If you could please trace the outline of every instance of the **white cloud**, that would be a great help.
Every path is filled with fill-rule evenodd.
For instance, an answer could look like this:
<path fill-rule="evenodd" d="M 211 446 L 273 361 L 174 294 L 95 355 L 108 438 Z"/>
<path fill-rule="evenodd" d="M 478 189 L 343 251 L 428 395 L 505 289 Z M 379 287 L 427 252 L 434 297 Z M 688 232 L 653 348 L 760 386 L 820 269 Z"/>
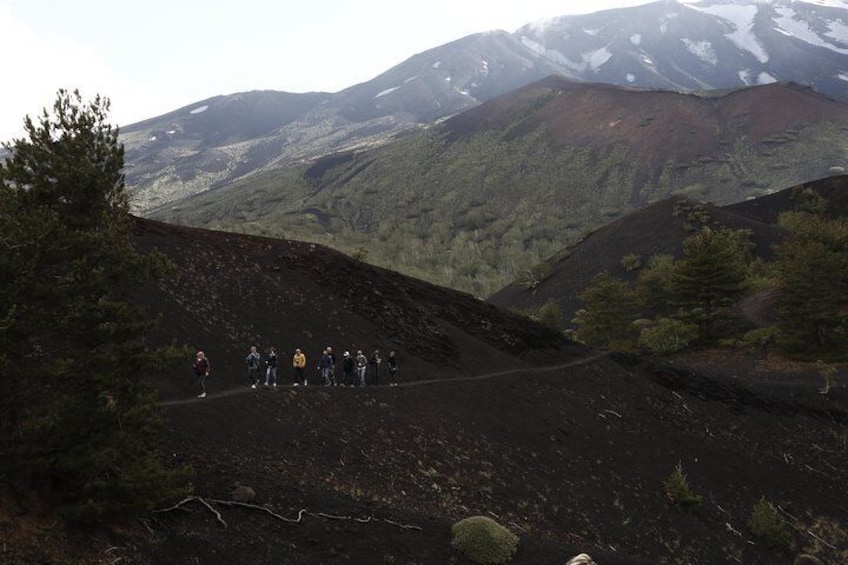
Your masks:
<path fill-rule="evenodd" d="M 52 33 L 38 34 L 16 19 L 8 7 L 0 4 L 0 52 L 4 53 L 3 66 L 4 77 L 16 77 L 4 85 L 2 108 L 0 115 L 0 141 L 8 141 L 23 136 L 23 120 L 26 115 L 39 116 L 44 108 L 52 108 L 58 89 L 62 88 L 71 91 L 78 89 L 85 99 L 90 99 L 99 94 L 111 100 L 109 122 L 115 125 L 125 125 L 173 110 L 176 104 L 175 99 L 163 96 L 150 86 L 143 85 L 115 72 L 98 52 L 67 37 Z"/>

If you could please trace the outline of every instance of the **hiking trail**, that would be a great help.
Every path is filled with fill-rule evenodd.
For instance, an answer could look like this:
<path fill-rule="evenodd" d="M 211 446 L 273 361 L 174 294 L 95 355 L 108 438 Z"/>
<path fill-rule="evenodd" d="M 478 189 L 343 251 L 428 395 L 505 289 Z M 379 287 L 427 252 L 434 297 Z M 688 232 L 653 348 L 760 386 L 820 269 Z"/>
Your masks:
<path fill-rule="evenodd" d="M 431 379 L 403 382 L 394 387 L 387 385 L 379 385 L 372 388 L 404 388 L 445 383 L 476 381 L 484 380 L 516 374 L 525 374 L 530 373 L 535 374 L 556 371 L 589 363 L 607 356 L 607 352 L 599 352 L 584 358 L 578 359 L 555 365 L 542 367 L 525 367 L 474 375 L 440 379 Z M 204 398 L 193 397 L 166 401 L 160 403 L 160 407 L 169 407 L 202 403 L 221 398 L 258 391 L 267 388 L 262 386 L 253 389 L 246 386 L 232 388 L 213 395 L 208 395 Z M 340 387 L 327 387 L 323 385 L 296 387 L 301 390 L 321 390 Z M 294 385 L 285 385 L 271 390 L 285 390 L 295 388 Z M 352 386 L 343 388 L 353 388 L 358 389 L 363 387 Z M 373 386 L 366 386 L 365 389 L 369 389 Z"/>

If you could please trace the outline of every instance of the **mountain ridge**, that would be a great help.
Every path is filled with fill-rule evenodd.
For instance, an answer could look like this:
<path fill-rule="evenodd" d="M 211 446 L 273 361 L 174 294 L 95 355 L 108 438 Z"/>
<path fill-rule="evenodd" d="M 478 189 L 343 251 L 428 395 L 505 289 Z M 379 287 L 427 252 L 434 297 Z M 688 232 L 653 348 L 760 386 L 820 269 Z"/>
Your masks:
<path fill-rule="evenodd" d="M 693 3 L 662 2 L 578 16 L 564 16 L 522 27 L 513 34 L 497 31 L 474 34 L 415 55 L 375 78 L 335 93 L 279 94 L 290 99 L 291 108 L 279 110 L 289 118 L 262 117 L 274 130 L 241 129 L 242 113 L 224 103 L 228 97 L 217 97 L 125 128 L 123 140 L 127 149 L 127 181 L 137 213 L 274 168 L 284 167 L 336 151 L 382 144 L 407 131 L 420 129 L 545 77 L 557 75 L 583 81 L 655 88 L 698 89 L 730 88 L 777 81 L 812 85 L 829 96 L 847 102 L 845 55 L 848 51 L 848 9 L 804 3 L 750 4 L 735 2 L 704 1 Z M 232 94 L 233 102 L 266 95 L 253 93 Z M 617 37 L 619 29 L 634 30 L 630 37 Z M 757 58 L 759 44 L 772 55 Z M 208 103 L 206 111 L 192 114 Z"/>

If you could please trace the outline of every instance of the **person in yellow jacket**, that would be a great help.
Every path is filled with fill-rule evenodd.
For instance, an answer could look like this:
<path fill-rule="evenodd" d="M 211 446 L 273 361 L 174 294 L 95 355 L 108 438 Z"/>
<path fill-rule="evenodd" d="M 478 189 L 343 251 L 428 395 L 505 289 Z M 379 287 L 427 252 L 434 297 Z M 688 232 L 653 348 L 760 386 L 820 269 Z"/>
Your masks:
<path fill-rule="evenodd" d="M 306 356 L 302 353 L 300 349 L 296 349 L 292 360 L 294 371 L 294 386 L 298 386 L 301 382 L 304 386 L 308 386 L 308 381 L 304 373 L 304 369 L 306 365 Z"/>

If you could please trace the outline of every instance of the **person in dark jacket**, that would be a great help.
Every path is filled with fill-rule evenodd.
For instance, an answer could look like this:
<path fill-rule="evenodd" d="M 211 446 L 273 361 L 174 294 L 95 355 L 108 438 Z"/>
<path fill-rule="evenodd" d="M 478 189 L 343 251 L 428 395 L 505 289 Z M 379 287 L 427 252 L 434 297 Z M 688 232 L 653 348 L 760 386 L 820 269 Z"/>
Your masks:
<path fill-rule="evenodd" d="M 354 360 L 349 351 L 345 351 L 343 355 L 343 386 L 355 386 L 354 375 Z"/>
<path fill-rule="evenodd" d="M 387 362 L 389 373 L 390 382 L 390 386 L 397 386 L 397 359 L 394 351 L 390 351 L 387 358 Z"/>
<path fill-rule="evenodd" d="M 251 384 L 251 388 L 255 390 L 260 380 L 261 357 L 257 350 L 257 346 L 250 346 L 250 352 L 245 359 L 248 370 L 248 380 Z"/>
<path fill-rule="evenodd" d="M 321 357 L 319 361 L 318 368 L 326 386 L 332 386 L 331 376 L 332 364 L 332 359 L 328 353 L 327 349 L 323 349 Z"/>
<path fill-rule="evenodd" d="M 206 398 L 206 393 L 205 380 L 209 375 L 211 369 L 211 365 L 209 361 L 206 357 L 203 351 L 198 351 L 193 366 L 200 392 L 197 396 L 199 398 Z"/>
<path fill-rule="evenodd" d="M 276 349 L 272 345 L 266 357 L 266 368 L 265 385 L 266 387 L 270 386 L 277 387 L 277 367 L 278 357 Z"/>
<path fill-rule="evenodd" d="M 330 358 L 330 379 L 333 386 L 337 386 L 336 373 L 336 357 L 331 346 L 327 346 L 326 349 L 327 353 Z"/>
<path fill-rule="evenodd" d="M 370 359 L 370 363 L 373 368 L 373 375 L 372 384 L 376 386 L 379 384 L 379 380 L 382 361 L 379 350 L 375 350 L 372 354 Z"/>

